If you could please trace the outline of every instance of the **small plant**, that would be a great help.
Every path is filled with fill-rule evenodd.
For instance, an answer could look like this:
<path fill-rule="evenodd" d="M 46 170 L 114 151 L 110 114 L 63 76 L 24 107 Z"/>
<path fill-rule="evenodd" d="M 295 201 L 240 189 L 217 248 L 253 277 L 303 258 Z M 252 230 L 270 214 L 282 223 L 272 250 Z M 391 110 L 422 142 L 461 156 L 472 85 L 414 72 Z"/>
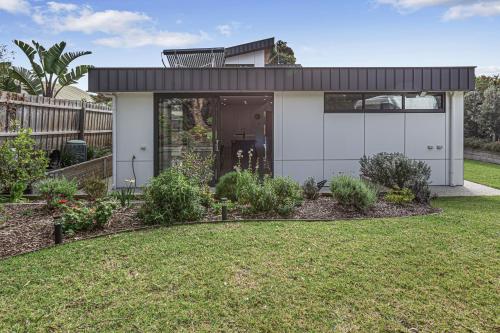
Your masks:
<path fill-rule="evenodd" d="M 343 175 L 343 176 L 332 177 L 330 187 L 333 198 L 341 205 L 346 207 L 353 208 L 359 211 L 365 211 L 374 205 L 377 199 L 377 195 L 376 191 L 361 180 L 348 176 Z"/>
<path fill-rule="evenodd" d="M 27 187 L 26 183 L 22 181 L 19 181 L 14 183 L 10 190 L 9 201 L 13 203 L 22 201 L 23 197 L 23 195 Z"/>
<path fill-rule="evenodd" d="M 219 199 L 224 198 L 224 197 L 232 201 L 237 201 L 237 185 L 239 173 L 235 171 L 227 173 L 220 177 L 216 185 L 215 190 L 215 196 Z"/>
<path fill-rule="evenodd" d="M 19 133 L 14 139 L 4 141 L 0 146 L 0 191 L 4 191 L 10 193 L 12 187 L 17 183 L 23 183 L 28 187 L 34 182 L 45 177 L 45 172 L 48 166 L 48 160 L 45 155 L 44 151 L 36 149 L 36 142 L 31 136 L 31 129 L 19 129 Z"/>
<path fill-rule="evenodd" d="M 415 198 L 415 196 L 412 191 L 412 190 L 408 188 L 403 188 L 405 189 L 391 189 L 384 197 L 386 201 L 392 203 L 400 205 L 408 204 L 412 202 Z"/>
<path fill-rule="evenodd" d="M 275 210 L 281 215 L 290 215 L 294 208 L 298 206 L 302 203 L 303 199 L 303 193 L 301 188 L 299 184 L 290 177 L 277 177 L 275 178 L 270 178 L 271 183 L 274 191 L 276 195 L 276 205 Z"/>
<path fill-rule="evenodd" d="M 133 179 L 128 179 L 124 181 L 127 183 L 127 186 L 111 193 L 111 196 L 118 200 L 122 208 L 123 207 L 130 207 L 130 204 L 135 194 L 135 180 Z"/>
<path fill-rule="evenodd" d="M 418 180 L 411 185 L 411 189 L 415 197 L 414 200 L 419 203 L 425 204 L 429 203 L 429 202 L 431 198 L 431 191 L 429 185 L 426 181 L 422 180 Z"/>
<path fill-rule="evenodd" d="M 256 199 L 252 197 L 255 195 L 256 188 L 259 186 L 259 180 L 257 175 L 253 173 L 249 170 L 244 170 L 240 171 L 235 171 L 238 173 L 236 189 L 236 198 L 238 202 L 243 205 L 248 204 L 252 201 Z"/>
<path fill-rule="evenodd" d="M 203 197 L 201 189 L 186 178 L 183 174 L 176 170 L 172 169 L 167 169 L 157 176 L 153 178 L 144 190 L 144 203 L 140 210 L 140 215 L 146 224 L 170 224 L 175 222 L 192 221 L 199 220 L 205 211 L 202 205 Z"/>
<path fill-rule="evenodd" d="M 94 226 L 99 227 L 104 226 L 109 220 L 113 214 L 114 211 L 118 206 L 116 201 L 107 199 L 100 199 L 95 202 L 93 221 L 94 219 Z"/>
<path fill-rule="evenodd" d="M 92 201 L 102 198 L 107 195 L 108 188 L 107 183 L 101 179 L 100 179 L 96 177 L 91 177 L 93 178 L 88 178 L 84 180 L 82 184 L 83 186 L 83 191 L 88 195 L 88 199 Z"/>
<path fill-rule="evenodd" d="M 57 207 L 62 203 L 66 203 L 68 201 L 72 201 L 78 189 L 76 181 L 72 180 L 68 180 L 65 178 L 48 178 L 38 183 L 37 188 L 38 191 L 46 201 L 46 204 L 49 209 L 53 209 Z"/>
<path fill-rule="evenodd" d="M 319 196 L 319 190 L 316 182 L 314 178 L 312 177 L 308 177 L 302 186 L 303 192 L 305 197 L 310 200 L 316 200 Z"/>

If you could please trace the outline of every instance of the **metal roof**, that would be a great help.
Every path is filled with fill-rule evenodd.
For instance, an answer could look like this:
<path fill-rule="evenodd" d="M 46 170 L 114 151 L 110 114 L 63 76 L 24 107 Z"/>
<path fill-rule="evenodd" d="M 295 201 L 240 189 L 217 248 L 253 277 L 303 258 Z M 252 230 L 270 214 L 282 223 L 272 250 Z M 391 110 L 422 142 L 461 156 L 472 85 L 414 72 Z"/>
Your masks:
<path fill-rule="evenodd" d="M 368 92 L 387 91 L 403 92 L 436 91 L 469 91 L 475 88 L 474 66 L 467 67 L 341 67 L 324 68 L 311 67 L 287 68 L 274 67 L 216 68 L 90 68 L 89 73 L 89 91 L 94 92 L 260 92 L 285 91 L 334 91 L 341 92 L 364 91 Z"/>
<path fill-rule="evenodd" d="M 269 38 L 238 45 L 226 48 L 225 53 L 226 57 L 229 57 L 256 51 L 270 48 L 274 47 L 274 37 Z"/>

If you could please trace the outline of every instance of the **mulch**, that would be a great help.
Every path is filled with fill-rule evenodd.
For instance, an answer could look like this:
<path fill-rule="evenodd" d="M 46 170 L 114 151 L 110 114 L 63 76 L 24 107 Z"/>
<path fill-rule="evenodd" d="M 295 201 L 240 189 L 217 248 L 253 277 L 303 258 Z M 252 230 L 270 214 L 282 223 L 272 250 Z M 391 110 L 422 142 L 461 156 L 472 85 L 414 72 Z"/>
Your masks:
<path fill-rule="evenodd" d="M 0 211 L 0 258 L 7 257 L 23 253 L 30 252 L 54 245 L 54 218 L 56 214 L 47 210 L 42 203 L 36 203 L 12 204 L 5 204 L 3 211 Z M 305 200 L 303 204 L 297 208 L 293 215 L 285 218 L 274 214 L 244 214 L 239 211 L 228 211 L 228 220 L 247 220 L 251 219 L 262 220 L 282 219 L 291 220 L 331 220 L 365 218 L 397 217 L 432 214 L 441 211 L 428 205 L 412 204 L 402 206 L 380 201 L 371 209 L 362 213 L 351 210 L 347 210 L 340 206 L 330 197 L 323 196 L 315 200 Z M 65 236 L 64 242 L 68 242 L 142 228 L 146 227 L 137 215 L 138 204 L 131 207 L 117 209 L 110 220 L 103 228 L 90 231 L 78 232 L 71 237 Z M 209 212 L 205 218 L 205 222 L 220 221 L 221 217 Z"/>

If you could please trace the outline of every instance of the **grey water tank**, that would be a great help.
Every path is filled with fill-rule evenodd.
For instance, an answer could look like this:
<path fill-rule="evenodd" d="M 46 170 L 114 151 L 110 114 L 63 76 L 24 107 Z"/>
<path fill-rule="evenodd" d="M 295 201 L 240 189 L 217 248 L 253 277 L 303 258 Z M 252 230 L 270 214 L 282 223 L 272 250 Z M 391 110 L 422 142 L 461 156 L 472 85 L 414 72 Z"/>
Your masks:
<path fill-rule="evenodd" d="M 85 141 L 81 140 L 70 140 L 66 142 L 64 152 L 65 150 L 65 154 L 69 155 L 70 161 L 71 159 L 71 164 L 74 164 L 84 162 L 87 160 L 87 145 Z"/>

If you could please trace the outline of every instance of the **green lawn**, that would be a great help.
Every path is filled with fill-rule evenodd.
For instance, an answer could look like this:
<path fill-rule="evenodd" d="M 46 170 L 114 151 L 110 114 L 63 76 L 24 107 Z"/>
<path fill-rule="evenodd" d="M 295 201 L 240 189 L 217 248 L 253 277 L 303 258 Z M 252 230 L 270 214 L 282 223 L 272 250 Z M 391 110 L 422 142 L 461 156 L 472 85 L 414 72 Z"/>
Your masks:
<path fill-rule="evenodd" d="M 500 189 L 500 165 L 471 160 L 464 160 L 464 179 L 481 184 Z"/>
<path fill-rule="evenodd" d="M 497 332 L 500 328 L 499 305 L 500 197 L 438 199 L 434 204 L 444 209 L 444 213 L 423 217 L 325 222 L 277 222 L 191 225 L 137 232 L 78 242 L 0 261 L 0 331 L 140 331 L 264 331 L 407 332 L 412 327 L 421 332 Z"/>

